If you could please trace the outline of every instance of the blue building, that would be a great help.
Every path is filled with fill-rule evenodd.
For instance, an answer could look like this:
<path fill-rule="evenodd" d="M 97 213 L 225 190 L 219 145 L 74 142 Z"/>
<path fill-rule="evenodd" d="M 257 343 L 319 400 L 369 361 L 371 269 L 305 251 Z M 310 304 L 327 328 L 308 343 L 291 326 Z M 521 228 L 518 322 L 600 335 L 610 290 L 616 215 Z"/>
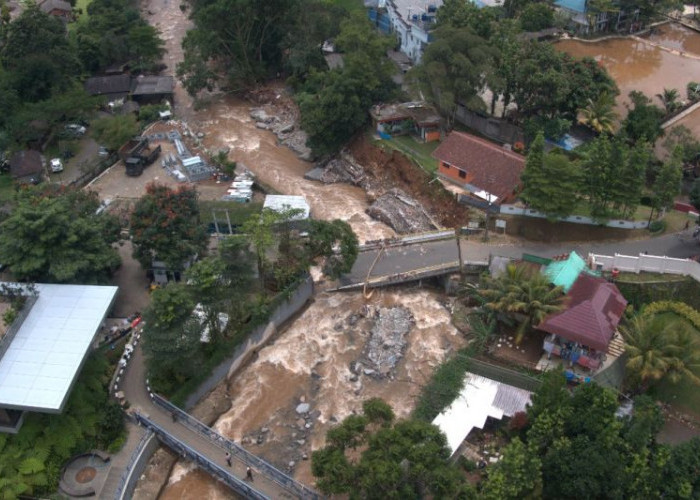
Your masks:
<path fill-rule="evenodd" d="M 631 32 L 636 31 L 641 27 L 638 21 L 639 13 L 639 9 L 635 7 L 630 9 L 624 9 L 617 5 L 618 10 L 611 12 L 595 12 L 591 11 L 588 0 L 556 0 L 555 5 L 562 11 L 566 13 L 570 16 L 570 22 L 569 27 L 577 33 L 585 34 L 606 31 L 626 31 Z"/>

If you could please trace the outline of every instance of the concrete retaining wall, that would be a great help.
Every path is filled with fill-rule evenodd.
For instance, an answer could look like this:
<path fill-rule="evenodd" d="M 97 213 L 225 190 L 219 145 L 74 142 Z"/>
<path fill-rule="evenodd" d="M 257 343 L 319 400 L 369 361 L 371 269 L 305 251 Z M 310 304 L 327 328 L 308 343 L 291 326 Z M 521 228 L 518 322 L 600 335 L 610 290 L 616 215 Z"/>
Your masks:
<path fill-rule="evenodd" d="M 588 259 L 592 268 L 607 271 L 614 269 L 626 272 L 638 273 L 643 271 L 647 272 L 663 274 L 676 274 L 685 276 L 689 276 L 700 282 L 700 263 L 694 261 L 689 259 L 680 259 L 661 256 L 642 254 L 638 256 L 632 256 L 617 254 L 610 256 L 594 254 L 589 254 Z"/>
<path fill-rule="evenodd" d="M 130 499 L 136 486 L 137 482 L 145 470 L 151 457 L 160 446 L 160 442 L 155 434 L 151 432 L 140 449 L 140 451 L 134 461 L 131 463 L 128 475 L 120 493 L 116 496 L 115 500 L 119 500 Z"/>
<path fill-rule="evenodd" d="M 590 225 L 603 225 L 614 228 L 633 229 L 643 229 L 648 227 L 648 221 L 631 221 L 614 219 L 610 220 L 603 224 L 587 216 L 581 216 L 574 215 L 563 218 L 558 218 L 559 221 Z M 536 210 L 519 207 L 512 205 L 500 205 L 500 214 L 517 215 L 540 218 L 546 218 L 546 215 Z"/>
<path fill-rule="evenodd" d="M 312 278 L 309 276 L 296 288 L 289 298 L 277 307 L 272 314 L 268 323 L 255 328 L 249 335 L 246 341 L 238 346 L 230 357 L 225 360 L 214 369 L 211 376 L 207 379 L 186 399 L 184 407 L 189 411 L 198 401 L 212 390 L 223 380 L 231 376 L 252 356 L 253 352 L 265 344 L 274 334 L 279 326 L 299 311 L 313 295 L 314 287 Z"/>

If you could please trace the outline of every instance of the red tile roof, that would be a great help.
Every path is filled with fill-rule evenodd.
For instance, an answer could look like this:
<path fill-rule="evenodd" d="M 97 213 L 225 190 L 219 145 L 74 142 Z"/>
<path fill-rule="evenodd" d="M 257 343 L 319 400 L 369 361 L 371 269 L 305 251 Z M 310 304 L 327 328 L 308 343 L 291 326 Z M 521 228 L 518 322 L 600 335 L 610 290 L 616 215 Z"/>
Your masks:
<path fill-rule="evenodd" d="M 453 131 L 433 153 L 434 157 L 466 172 L 474 176 L 470 184 L 491 194 L 497 196 L 499 204 L 512 195 L 520 183 L 520 177 L 525 165 L 524 157 L 489 141 L 469 134 Z"/>
<path fill-rule="evenodd" d="M 570 299 L 568 308 L 562 312 L 549 316 L 539 325 L 538 329 L 555 334 L 565 339 L 582 344 L 600 351 L 606 350 L 625 309 L 627 302 L 614 284 L 610 283 L 605 280 L 582 273 L 578 278 L 568 293 Z"/>

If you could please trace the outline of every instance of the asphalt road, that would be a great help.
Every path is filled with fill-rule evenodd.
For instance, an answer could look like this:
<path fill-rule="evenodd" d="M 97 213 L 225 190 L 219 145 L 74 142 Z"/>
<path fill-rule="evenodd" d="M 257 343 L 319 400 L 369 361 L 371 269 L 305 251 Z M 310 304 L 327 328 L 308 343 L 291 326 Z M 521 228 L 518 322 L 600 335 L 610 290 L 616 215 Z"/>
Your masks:
<path fill-rule="evenodd" d="M 691 230 L 644 240 L 608 242 L 598 242 L 554 245 L 534 243 L 527 243 L 520 245 L 497 245 L 461 240 L 462 257 L 465 262 L 488 261 L 490 254 L 513 258 L 519 258 L 525 253 L 548 257 L 573 251 L 585 258 L 590 253 L 612 255 L 616 253 L 635 256 L 645 252 L 654 255 L 685 258 L 700 254 L 700 243 L 691 236 Z M 387 249 L 383 251 L 372 270 L 371 277 L 387 276 L 458 261 L 458 254 L 455 239 L 444 240 Z M 344 276 L 341 281 L 342 285 L 364 282 L 368 272 L 375 260 L 378 250 L 373 250 L 360 253 L 350 273 Z"/>

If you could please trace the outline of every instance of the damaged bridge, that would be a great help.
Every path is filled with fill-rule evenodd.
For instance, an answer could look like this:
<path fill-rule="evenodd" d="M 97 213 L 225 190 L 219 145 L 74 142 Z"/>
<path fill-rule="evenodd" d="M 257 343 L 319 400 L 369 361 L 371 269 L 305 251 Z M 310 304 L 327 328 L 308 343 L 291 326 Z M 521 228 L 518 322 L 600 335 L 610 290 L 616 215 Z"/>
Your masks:
<path fill-rule="evenodd" d="M 336 290 L 350 290 L 379 287 L 405 283 L 452 274 L 460 271 L 465 267 L 488 267 L 488 258 L 466 258 L 464 243 L 457 238 L 454 231 L 441 231 L 369 243 L 361 247 L 360 251 L 351 271 L 342 277 Z"/>

